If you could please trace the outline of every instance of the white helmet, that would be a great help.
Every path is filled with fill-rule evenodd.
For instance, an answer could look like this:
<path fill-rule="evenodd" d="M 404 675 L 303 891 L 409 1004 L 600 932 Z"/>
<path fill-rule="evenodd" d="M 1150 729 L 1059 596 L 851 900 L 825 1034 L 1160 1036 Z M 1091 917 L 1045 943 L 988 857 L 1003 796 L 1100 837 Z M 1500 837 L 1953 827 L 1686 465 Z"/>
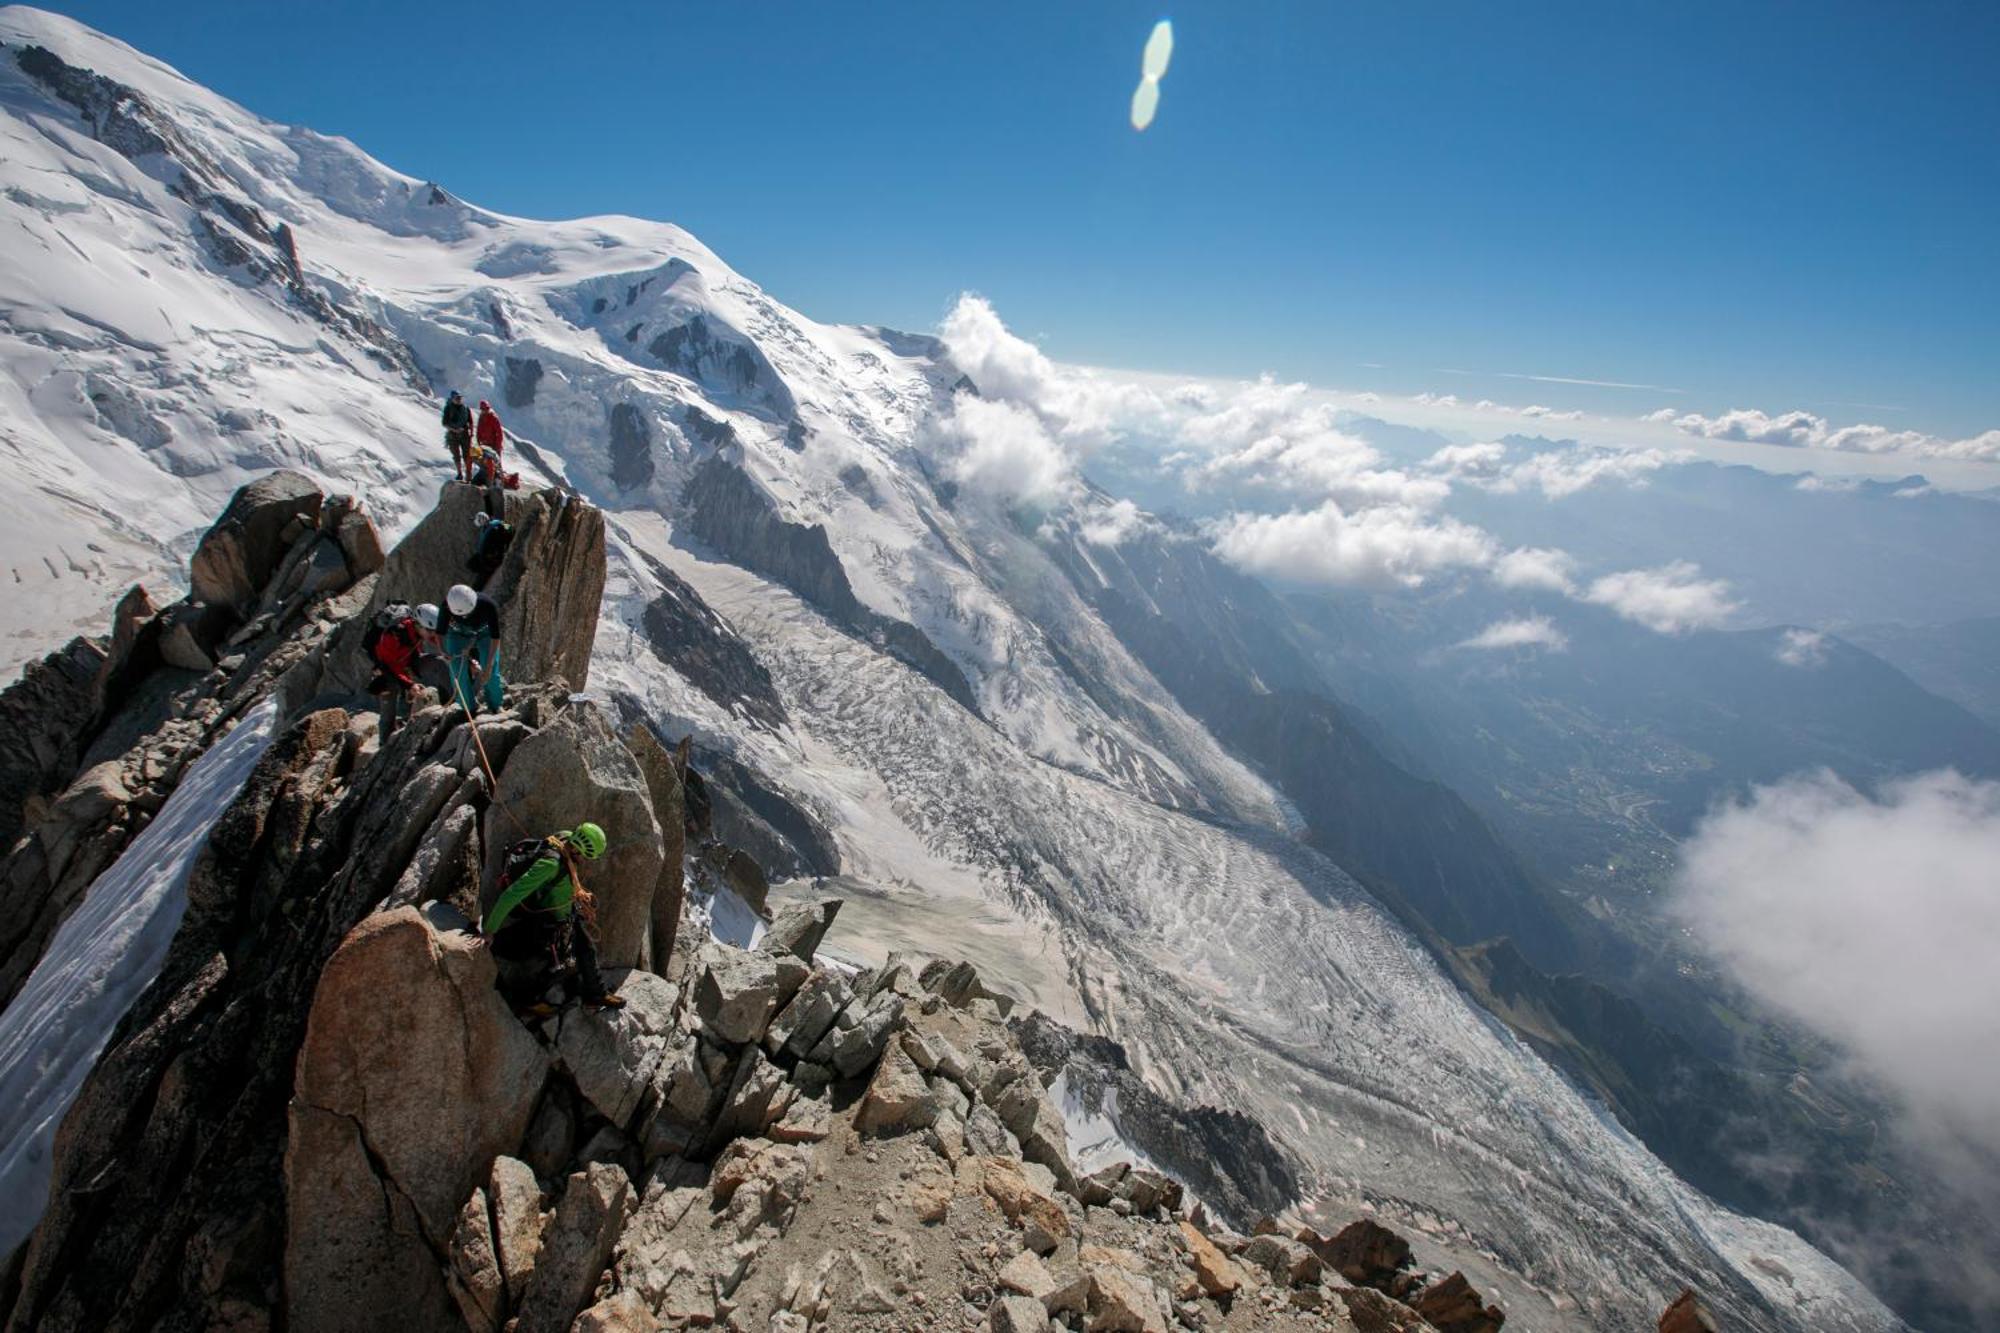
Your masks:
<path fill-rule="evenodd" d="M 435 604 L 425 603 L 415 607 L 414 612 L 415 618 L 423 629 L 434 632 L 438 629 L 439 617 L 439 610 Z"/>
<path fill-rule="evenodd" d="M 474 515 L 474 527 L 477 529 L 483 529 L 491 520 L 491 516 L 486 513 L 482 510 Z"/>
<path fill-rule="evenodd" d="M 469 586 L 461 583 L 452 586 L 448 591 L 446 599 L 447 608 L 455 616 L 463 616 L 471 614 L 476 605 L 476 593 Z"/>

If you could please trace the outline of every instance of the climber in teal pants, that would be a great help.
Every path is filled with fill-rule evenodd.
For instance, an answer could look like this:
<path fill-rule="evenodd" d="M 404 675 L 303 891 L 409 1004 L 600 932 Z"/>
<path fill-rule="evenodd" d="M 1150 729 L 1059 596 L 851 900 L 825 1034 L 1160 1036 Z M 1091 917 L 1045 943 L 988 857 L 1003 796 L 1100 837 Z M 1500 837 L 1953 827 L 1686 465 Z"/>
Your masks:
<path fill-rule="evenodd" d="M 459 702 L 470 712 L 477 713 L 482 707 L 495 712 L 503 707 L 504 685 L 500 670 L 500 619 L 496 602 L 462 583 L 452 586 L 446 597 L 448 616 L 444 627 L 443 646 Z"/>

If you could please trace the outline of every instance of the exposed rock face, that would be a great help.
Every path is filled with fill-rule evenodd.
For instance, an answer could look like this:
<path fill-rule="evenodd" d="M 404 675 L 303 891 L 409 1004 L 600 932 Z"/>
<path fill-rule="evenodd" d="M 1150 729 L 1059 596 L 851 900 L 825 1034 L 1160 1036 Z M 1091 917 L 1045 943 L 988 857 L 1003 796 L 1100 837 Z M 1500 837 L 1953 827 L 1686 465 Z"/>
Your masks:
<path fill-rule="evenodd" d="M 628 733 L 626 743 L 644 776 L 662 838 L 663 854 L 652 901 L 648 967 L 664 976 L 668 972 L 685 900 L 685 808 L 681 761 L 671 754 L 644 722 L 634 722 Z"/>
<path fill-rule="evenodd" d="M 570 1176 L 544 1238 L 543 1248 L 526 1290 L 517 1327 L 519 1333 L 563 1333 L 587 1303 L 608 1263 L 627 1211 L 630 1182 L 621 1170 L 599 1163 Z"/>
<path fill-rule="evenodd" d="M 539 837 L 590 820 L 604 829 L 608 848 L 603 857 L 579 867 L 595 900 L 596 931 L 601 962 L 606 968 L 631 968 L 645 960 L 655 895 L 660 885 L 664 845 L 645 776 L 598 706 L 579 701 L 515 747 L 502 770 L 495 802 L 505 810 L 486 855 L 488 885 L 494 883 L 508 844 L 521 837 Z"/>
<path fill-rule="evenodd" d="M 182 773 L 216 736 L 313 650 L 331 626 L 320 618 L 367 569 L 373 528 L 351 501 L 302 492 L 297 474 L 277 474 L 285 480 L 243 487 L 204 541 L 210 583 L 252 586 L 246 623 L 237 604 L 188 599 L 156 612 L 142 587 L 120 600 L 108 649 L 83 640 L 26 675 L 0 702 L 20 730 L 0 735 L 0 769 L 20 792 L 20 806 L 0 801 L 0 815 L 40 816 L 0 864 L 0 997 L 11 999 L 92 879 L 117 856 L 177 786 Z M 340 533 L 357 552 L 350 561 Z M 93 770 L 78 778 L 80 763 Z"/>
<path fill-rule="evenodd" d="M 774 730 L 787 720 L 768 670 L 727 623 L 703 602 L 695 590 L 665 565 L 648 557 L 646 566 L 661 585 L 661 591 L 643 610 L 640 623 L 655 654 L 724 709 L 741 711 Z"/>
<path fill-rule="evenodd" d="M 57 652 L 27 666 L 20 680 L 0 692 L 0 847 L 10 846 L 23 830 L 46 816 L 48 799 L 74 776 L 81 758 L 84 727 L 98 709 L 97 682 L 109 659 L 105 647 L 97 641 L 79 637 Z"/>
<path fill-rule="evenodd" d="M 245 617 L 256 605 L 261 591 L 298 534 L 317 526 L 323 497 L 317 485 L 303 474 L 278 470 L 238 489 L 216 524 L 204 535 L 190 562 L 191 595 L 195 601 L 231 607 Z"/>
<path fill-rule="evenodd" d="M 580 690 L 587 686 L 589 661 L 605 579 L 603 513 L 587 505 L 570 502 L 560 491 L 505 492 L 504 515 L 517 532 L 505 560 L 481 589 L 501 606 L 501 669 L 508 683 L 561 680 Z M 441 604 L 450 585 L 471 578 L 465 563 L 473 553 L 475 515 L 484 511 L 483 492 L 472 486 L 446 483 L 435 508 L 402 541 L 381 567 L 364 610 L 342 624 L 318 662 L 318 678 L 298 687 L 332 700 L 361 693 L 373 671 L 362 650 L 362 639 L 372 614 L 393 601 Z"/>
<path fill-rule="evenodd" d="M 695 759 L 706 779 L 713 806 L 714 833 L 717 838 L 749 853 L 772 879 L 840 874 L 841 860 L 836 841 L 814 815 L 765 776 L 722 754 L 697 749 Z"/>
<path fill-rule="evenodd" d="M 790 417 L 796 411 L 791 391 L 757 347 L 732 335 L 734 331 L 717 334 L 714 320 L 704 314 L 697 314 L 655 335 L 646 350 L 666 368 L 694 380 L 718 395 L 761 407 L 776 418 Z"/>
<path fill-rule="evenodd" d="M 546 1055 L 491 992 L 491 964 L 483 948 L 405 911 L 324 978 L 334 991 L 347 989 L 356 957 L 429 960 L 316 1018 L 313 1056 L 299 1058 L 327 962 L 352 930 L 407 879 L 415 898 L 452 886 L 451 858 L 412 876 L 418 849 L 453 846 L 478 858 L 484 792 L 461 718 L 423 707 L 385 744 L 338 708 L 306 712 L 279 732 L 209 837 L 187 885 L 187 907 L 158 978 L 134 1005 L 77 1095 L 54 1142 L 50 1202 L 0 1295 L 0 1314 L 9 1330 L 268 1326 L 283 1298 L 286 1245 L 323 1243 L 317 1271 L 342 1271 L 343 1300 L 353 1294 L 342 1263 L 389 1245 L 399 1253 L 367 1278 L 372 1291 L 407 1280 L 415 1302 L 398 1313 L 398 1328 L 459 1318 L 442 1276 L 472 1186 L 486 1186 L 492 1152 L 522 1150 Z M 46 822 L 0 866 L 0 885 L 46 903 L 89 857 L 109 858 L 230 720 L 267 695 L 310 701 L 333 645 L 368 608 L 368 588 L 258 614 L 239 632 L 241 661 L 197 679 L 155 671 L 95 744 L 131 746 L 75 798 L 111 814 L 83 844 Z M 513 713 L 481 724 L 500 764 L 520 737 L 556 714 L 564 693 L 523 686 Z M 315 1176 L 326 1199 L 316 1224 L 288 1235 L 284 1161 L 288 1135 L 295 1161 L 331 1164 Z M 575 519 L 547 529 L 550 540 L 602 541 L 579 505 Z M 450 567 L 416 568 L 405 560 L 405 577 L 443 587 L 454 575 Z M 475 1233 L 466 1232 L 470 1288 L 482 1290 Z M 296 1133 L 288 1133 L 295 1069 L 305 1080 Z M 551 547 L 544 565 L 561 571 L 588 559 Z M 317 528 L 294 541 L 293 551 L 339 542 Z M 308 1303 L 332 1298 L 304 1279 L 294 1292 Z M 572 624 L 594 626 L 596 593 Z M 621 748 L 633 791 L 644 786 Z M 376 1085 L 392 1071 L 411 1086 Z M 429 1078 L 433 1105 L 414 1094 Z M 570 1156 L 573 1128 L 554 1151 Z M 337 1217 L 366 1218 L 343 1232 Z"/>
<path fill-rule="evenodd" d="M 612 483 L 622 492 L 649 484 L 655 473 L 650 426 L 641 411 L 632 404 L 620 402 L 611 406 L 608 416 L 608 431 Z"/>
<path fill-rule="evenodd" d="M 702 463 L 690 478 L 682 496 L 690 532 L 736 562 L 790 588 L 849 631 L 876 640 L 909 666 L 931 679 L 967 709 L 977 713 L 977 700 L 962 671 L 914 626 L 875 613 L 860 604 L 823 526 L 790 523 L 779 516 L 768 498 L 739 466 L 715 455 Z"/>
<path fill-rule="evenodd" d="M 285 1164 L 288 1239 L 285 1264 L 289 1321 L 294 1328 L 331 1330 L 389 1321 L 396 1310 L 436 1308 L 440 1277 L 430 1252 L 448 1244 L 467 1193 L 486 1178 L 494 1157 L 514 1149 L 525 1133 L 547 1070 L 547 1058 L 495 990 L 492 955 L 443 908 L 428 916 L 408 906 L 363 921 L 336 950 L 321 976 L 299 1061 Z"/>
<path fill-rule="evenodd" d="M 544 368 L 539 359 L 509 357 L 504 358 L 505 374 L 503 400 L 509 408 L 526 408 L 534 403 L 538 385 L 544 374 Z"/>

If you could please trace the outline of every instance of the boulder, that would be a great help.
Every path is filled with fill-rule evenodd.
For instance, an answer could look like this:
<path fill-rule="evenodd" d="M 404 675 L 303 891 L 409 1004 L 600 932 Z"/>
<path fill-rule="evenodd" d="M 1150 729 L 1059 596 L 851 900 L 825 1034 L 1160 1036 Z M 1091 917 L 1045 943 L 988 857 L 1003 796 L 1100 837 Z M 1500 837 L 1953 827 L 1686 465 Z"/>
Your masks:
<path fill-rule="evenodd" d="M 1041 1301 L 1021 1294 L 1002 1296 L 988 1307 L 988 1326 L 992 1333 L 1045 1333 L 1049 1326 L 1049 1318 Z"/>
<path fill-rule="evenodd" d="M 996 1276 L 997 1283 L 1008 1291 L 1032 1298 L 1038 1313 L 1042 1311 L 1042 1300 L 1058 1286 L 1056 1280 L 1042 1260 L 1033 1253 L 1023 1251 L 1005 1264 Z"/>
<path fill-rule="evenodd" d="M 600 1301 L 580 1314 L 571 1327 L 571 1333 L 653 1333 L 665 1327 L 636 1292 L 623 1290 Z"/>
<path fill-rule="evenodd" d="M 605 1118 L 622 1129 L 630 1127 L 675 1031 L 676 988 L 650 973 L 634 969 L 622 975 L 613 972 L 605 979 L 627 1000 L 624 1009 L 595 1011 L 581 1006 L 564 1010 L 555 1043 L 557 1055 L 578 1089 Z"/>
<path fill-rule="evenodd" d="M 317 485 L 306 475 L 291 471 L 275 471 L 238 488 L 221 515 L 201 539 L 190 561 L 190 598 L 197 602 L 231 608 L 239 618 L 249 615 L 256 606 L 263 589 L 299 534 L 317 526 L 323 497 Z"/>
<path fill-rule="evenodd" d="M 1252 1238 L 1242 1251 L 1240 1257 L 1244 1262 L 1266 1270 L 1281 1284 L 1291 1286 L 1318 1281 L 1323 1266 L 1317 1256 L 1301 1242 L 1282 1235 L 1265 1234 Z"/>
<path fill-rule="evenodd" d="M 667 1158 L 655 1163 L 646 1180 L 641 1201 L 631 1210 L 616 1247 L 614 1273 L 619 1289 L 636 1292 L 649 1307 L 664 1313 L 664 1306 L 678 1278 L 695 1270 L 684 1248 L 692 1238 L 680 1229 L 683 1219 L 699 1205 L 705 1206 L 709 1198 L 704 1169 L 681 1158 Z"/>
<path fill-rule="evenodd" d="M 872 1067 L 881 1057 L 891 1035 L 902 1021 L 904 1002 L 902 996 L 884 991 L 876 995 L 860 1015 L 854 1014 L 858 1004 L 853 1004 L 837 1018 L 835 1024 L 807 1056 L 812 1063 L 832 1065 L 843 1077 L 853 1077 Z"/>
<path fill-rule="evenodd" d="M 506 830 L 527 829 L 528 834 L 502 833 L 489 815 L 484 908 L 490 908 L 498 873 L 511 840 L 565 830 L 586 819 L 598 823 L 606 833 L 607 851 L 601 859 L 584 863 L 581 872 L 594 900 L 597 945 L 601 966 L 608 969 L 637 967 L 643 964 L 665 846 L 644 776 L 596 704 L 578 701 L 515 746 L 500 773 L 496 802 L 508 811 Z"/>
<path fill-rule="evenodd" d="M 329 959 L 319 980 L 297 1062 L 284 1167 L 287 1231 L 284 1263 L 290 1327 L 307 1330 L 348 1328 L 444 1307 L 442 1277 L 428 1254 L 443 1249 L 456 1228 L 463 1201 L 486 1179 L 493 1159 L 522 1140 L 547 1071 L 547 1057 L 494 990 L 494 964 L 477 937 L 439 924 L 408 906 L 369 917 L 353 930 Z"/>
<path fill-rule="evenodd" d="M 1150 1285 L 1141 1278 L 1113 1265 L 1099 1265 L 1090 1270 L 1091 1283 L 1086 1328 L 1094 1333 L 1166 1333 L 1166 1322 Z"/>
<path fill-rule="evenodd" d="M 784 952 L 810 962 L 841 907 L 841 899 L 826 899 L 813 902 L 788 904 L 778 911 L 758 945 L 765 952 Z"/>
<path fill-rule="evenodd" d="M 1026 1229 L 1032 1227 L 1058 1243 L 1070 1234 L 1069 1218 L 1061 1203 L 1030 1180 L 1019 1161 L 1005 1157 L 985 1157 L 979 1161 L 981 1186 L 1007 1218 Z"/>
<path fill-rule="evenodd" d="M 1227 1300 L 1243 1285 L 1244 1277 L 1240 1269 L 1192 1223 L 1184 1219 L 1179 1222 L 1179 1229 L 1191 1263 L 1194 1276 L 1204 1295 L 1219 1300 Z"/>
<path fill-rule="evenodd" d="M 494 1159 L 487 1189 L 492 1215 L 494 1248 L 509 1302 L 518 1302 L 533 1271 L 541 1248 L 543 1231 L 549 1216 L 543 1211 L 541 1188 L 529 1164 L 513 1157 L 499 1156 Z"/>
<path fill-rule="evenodd" d="M 766 1059 L 761 1049 L 751 1044 L 738 1059 L 736 1071 L 710 1136 L 710 1146 L 719 1147 L 734 1137 L 763 1134 L 784 1115 L 796 1093 L 795 1087 L 786 1080 L 784 1071 Z"/>
<path fill-rule="evenodd" d="M 380 571 L 386 563 L 386 555 L 380 535 L 368 513 L 351 496 L 335 496 L 327 502 L 327 513 L 322 513 L 322 530 L 328 532 L 340 549 L 347 567 L 349 581 L 354 582 Z"/>
<path fill-rule="evenodd" d="M 1348 1225 L 1329 1240 L 1306 1233 L 1299 1239 L 1312 1248 L 1326 1266 L 1352 1285 L 1372 1287 L 1399 1296 L 1397 1278 L 1413 1264 L 1410 1246 L 1401 1236 L 1371 1220 L 1361 1219 Z"/>
<path fill-rule="evenodd" d="M 852 998 L 848 983 L 837 973 L 822 970 L 813 972 L 794 997 L 767 1026 L 763 1040 L 764 1048 L 774 1056 L 782 1050 L 801 1059 L 821 1040 Z"/>
<path fill-rule="evenodd" d="M 449 1288 L 467 1326 L 476 1333 L 492 1333 L 500 1327 L 504 1284 L 495 1250 L 489 1219 L 488 1199 L 484 1189 L 475 1189 L 463 1208 L 447 1249 L 450 1261 Z"/>
<path fill-rule="evenodd" d="M 608 1263 L 627 1211 L 630 1182 L 621 1169 L 600 1162 L 570 1176 L 543 1239 L 542 1249 L 522 1300 L 516 1333 L 564 1333 L 590 1299 Z"/>
<path fill-rule="evenodd" d="M 920 1070 L 900 1045 L 891 1045 L 879 1062 L 856 1115 L 856 1129 L 865 1134 L 893 1134 L 924 1128 L 936 1118 L 938 1104 Z"/>
<path fill-rule="evenodd" d="M 974 1104 L 965 1122 L 965 1139 L 969 1151 L 981 1156 L 1006 1157 L 1019 1155 L 1019 1145 L 987 1103 L 982 1101 Z"/>
<path fill-rule="evenodd" d="M 1358 1333 L 1435 1333 L 1430 1325 L 1413 1310 L 1396 1299 L 1373 1288 L 1339 1288 L 1333 1293 L 1340 1297 Z"/>
<path fill-rule="evenodd" d="M 694 993 L 694 1005 L 704 1033 L 718 1041 L 738 1045 L 761 1040 L 776 1013 L 796 995 L 808 975 L 804 966 L 794 959 L 716 945 L 704 951 L 705 966 Z"/>
<path fill-rule="evenodd" d="M 1504 1325 L 1506 1316 L 1497 1306 L 1486 1304 L 1461 1272 L 1455 1271 L 1442 1281 L 1430 1285 L 1410 1300 L 1410 1307 L 1440 1333 L 1495 1333 Z"/>
<path fill-rule="evenodd" d="M 1658 1320 L 1658 1333 L 1718 1333 L 1718 1325 L 1691 1289 L 1684 1289 L 1666 1309 Z"/>

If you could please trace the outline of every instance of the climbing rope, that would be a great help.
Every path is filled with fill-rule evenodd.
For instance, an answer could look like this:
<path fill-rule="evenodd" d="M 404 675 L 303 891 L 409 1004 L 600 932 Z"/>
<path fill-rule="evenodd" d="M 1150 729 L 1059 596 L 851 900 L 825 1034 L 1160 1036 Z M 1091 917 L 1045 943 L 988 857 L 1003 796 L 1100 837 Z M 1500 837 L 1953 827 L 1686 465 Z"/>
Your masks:
<path fill-rule="evenodd" d="M 502 812 L 523 836 L 530 836 L 528 828 L 499 800 L 497 777 L 484 746 L 476 716 L 467 699 L 457 670 L 452 669 L 452 663 L 448 660 L 447 668 L 457 700 L 466 717 L 467 725 L 473 740 L 480 763 L 488 783 L 490 804 Z M 498 666 L 498 650 L 496 645 L 494 668 Z"/>
<path fill-rule="evenodd" d="M 490 803 L 504 814 L 523 835 L 528 835 L 528 828 L 498 798 L 497 778 L 481 738 L 476 718 L 466 698 L 457 671 L 450 671 L 454 692 L 465 714 L 478 756 L 489 785 Z M 594 931 L 597 926 L 594 896 L 587 888 L 568 840 L 560 840 L 557 845 L 560 858 L 573 886 L 572 902 L 577 913 L 587 927 Z M 494 668 L 498 666 L 498 651 L 496 646 Z"/>

